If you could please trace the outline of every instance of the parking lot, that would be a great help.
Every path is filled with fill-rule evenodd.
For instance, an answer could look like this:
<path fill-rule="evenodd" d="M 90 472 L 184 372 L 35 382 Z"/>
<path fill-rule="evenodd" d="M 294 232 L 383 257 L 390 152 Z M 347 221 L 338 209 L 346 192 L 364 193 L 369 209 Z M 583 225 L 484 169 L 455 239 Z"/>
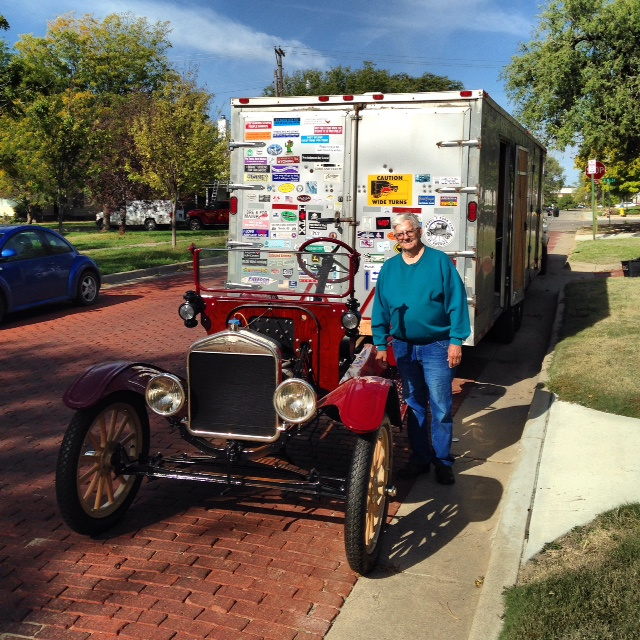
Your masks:
<path fill-rule="evenodd" d="M 64 390 L 86 367 L 105 360 L 146 361 L 183 373 L 186 348 L 205 333 L 202 328 L 186 329 L 176 313 L 184 291 L 193 286 L 190 275 L 175 276 L 104 289 L 98 306 L 85 309 L 63 305 L 10 316 L 0 328 L 0 400 L 2 407 L 2 438 L 0 448 L 0 488 L 2 495 L 0 554 L 0 633 L 3 638 L 73 639 L 121 637 L 176 640 L 183 638 L 310 640 L 323 638 L 357 580 L 343 553 L 343 503 L 265 491 L 228 495 L 213 485 L 163 480 L 145 481 L 130 511 L 115 529 L 95 540 L 72 533 L 60 519 L 55 501 L 54 478 L 57 451 L 72 412 L 60 402 Z M 314 453 L 340 464 L 347 459 L 342 431 L 337 430 L 315 435 Z M 152 419 L 151 451 L 181 451 L 189 446 L 160 419 Z M 397 433 L 395 466 L 402 463 L 405 442 Z M 400 485 L 399 500 L 408 488 Z"/>

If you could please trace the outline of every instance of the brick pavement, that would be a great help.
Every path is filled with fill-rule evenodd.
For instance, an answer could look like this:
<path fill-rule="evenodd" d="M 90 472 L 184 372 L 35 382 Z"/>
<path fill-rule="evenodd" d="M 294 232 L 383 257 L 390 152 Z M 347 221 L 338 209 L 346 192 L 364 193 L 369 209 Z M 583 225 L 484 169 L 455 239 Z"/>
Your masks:
<path fill-rule="evenodd" d="M 116 528 L 94 540 L 71 532 L 60 518 L 55 501 L 54 474 L 58 448 L 72 413 L 59 399 L 68 385 L 87 367 L 101 361 L 126 359 L 151 362 L 183 374 L 186 348 L 204 334 L 202 328 L 186 329 L 176 314 L 185 290 L 193 286 L 189 275 L 178 276 L 104 289 L 98 306 L 84 309 L 61 306 L 10 316 L 0 328 L 0 397 L 1 417 L 0 464 L 0 639 L 72 640 L 126 638 L 169 640 L 208 638 L 219 640 L 318 640 L 323 638 L 358 578 L 347 565 L 343 544 L 343 503 L 265 491 L 226 495 L 215 485 L 161 480 L 145 481 L 131 509 Z M 162 419 L 151 417 L 151 451 L 173 452 L 190 448 Z M 313 443 L 318 456 L 332 456 L 345 445 L 333 432 Z M 396 433 L 396 466 L 405 459 L 406 445 L 403 434 Z M 457 406 L 470 381 L 457 381 Z M 399 501 L 410 487 L 400 484 Z"/>

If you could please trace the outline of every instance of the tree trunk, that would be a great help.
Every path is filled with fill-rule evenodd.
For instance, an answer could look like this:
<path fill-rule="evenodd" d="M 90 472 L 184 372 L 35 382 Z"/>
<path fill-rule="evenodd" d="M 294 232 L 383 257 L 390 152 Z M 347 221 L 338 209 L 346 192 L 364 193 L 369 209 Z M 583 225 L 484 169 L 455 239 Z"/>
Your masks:
<path fill-rule="evenodd" d="M 172 248 L 176 249 L 177 245 L 177 210 L 179 193 L 175 193 L 172 203 L 172 215 L 171 219 L 172 241 Z"/>

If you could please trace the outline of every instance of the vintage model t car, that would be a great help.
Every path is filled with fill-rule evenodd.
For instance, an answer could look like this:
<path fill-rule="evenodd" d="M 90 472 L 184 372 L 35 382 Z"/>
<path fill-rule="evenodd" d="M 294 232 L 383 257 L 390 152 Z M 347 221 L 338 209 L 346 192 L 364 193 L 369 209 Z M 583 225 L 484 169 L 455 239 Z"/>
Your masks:
<path fill-rule="evenodd" d="M 271 488 L 345 500 L 345 549 L 350 566 L 362 575 L 374 568 L 379 552 L 390 498 L 396 494 L 392 482 L 392 427 L 401 425 L 401 408 L 396 384 L 377 367 L 374 348 L 360 337 L 358 303 L 354 295 L 354 279 L 361 256 L 342 240 L 323 237 L 309 239 L 296 249 L 269 256 L 271 250 L 230 242 L 225 250 L 192 248 L 196 289 L 186 293 L 178 314 L 189 328 L 202 324 L 208 335 L 194 342 L 187 352 L 186 379 L 152 365 L 132 362 L 104 362 L 85 371 L 65 393 L 64 402 L 76 411 L 64 436 L 57 464 L 56 487 L 59 508 L 66 523 L 76 532 L 95 536 L 118 522 L 132 503 L 144 476 L 220 483 L 226 488 L 243 487 Z M 326 477 L 314 469 L 302 474 L 275 466 L 257 476 L 252 461 L 280 450 L 319 420 L 330 419 L 355 440 L 350 468 L 344 477 Z M 198 450 L 195 455 L 149 456 L 150 432 L 148 407 L 178 429 L 183 439 Z M 285 279 L 243 275 L 243 263 L 265 264 L 268 258 L 281 261 Z M 228 269 L 226 282 L 212 277 L 224 262 Z"/>

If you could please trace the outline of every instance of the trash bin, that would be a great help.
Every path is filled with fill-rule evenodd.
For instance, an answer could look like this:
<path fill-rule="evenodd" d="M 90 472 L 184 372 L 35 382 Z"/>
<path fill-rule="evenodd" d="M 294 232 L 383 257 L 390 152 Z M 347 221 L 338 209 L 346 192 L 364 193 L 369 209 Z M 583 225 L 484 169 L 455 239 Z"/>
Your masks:
<path fill-rule="evenodd" d="M 623 273 L 624 277 L 640 277 L 640 258 L 632 260 L 625 261 L 621 261 Z"/>

